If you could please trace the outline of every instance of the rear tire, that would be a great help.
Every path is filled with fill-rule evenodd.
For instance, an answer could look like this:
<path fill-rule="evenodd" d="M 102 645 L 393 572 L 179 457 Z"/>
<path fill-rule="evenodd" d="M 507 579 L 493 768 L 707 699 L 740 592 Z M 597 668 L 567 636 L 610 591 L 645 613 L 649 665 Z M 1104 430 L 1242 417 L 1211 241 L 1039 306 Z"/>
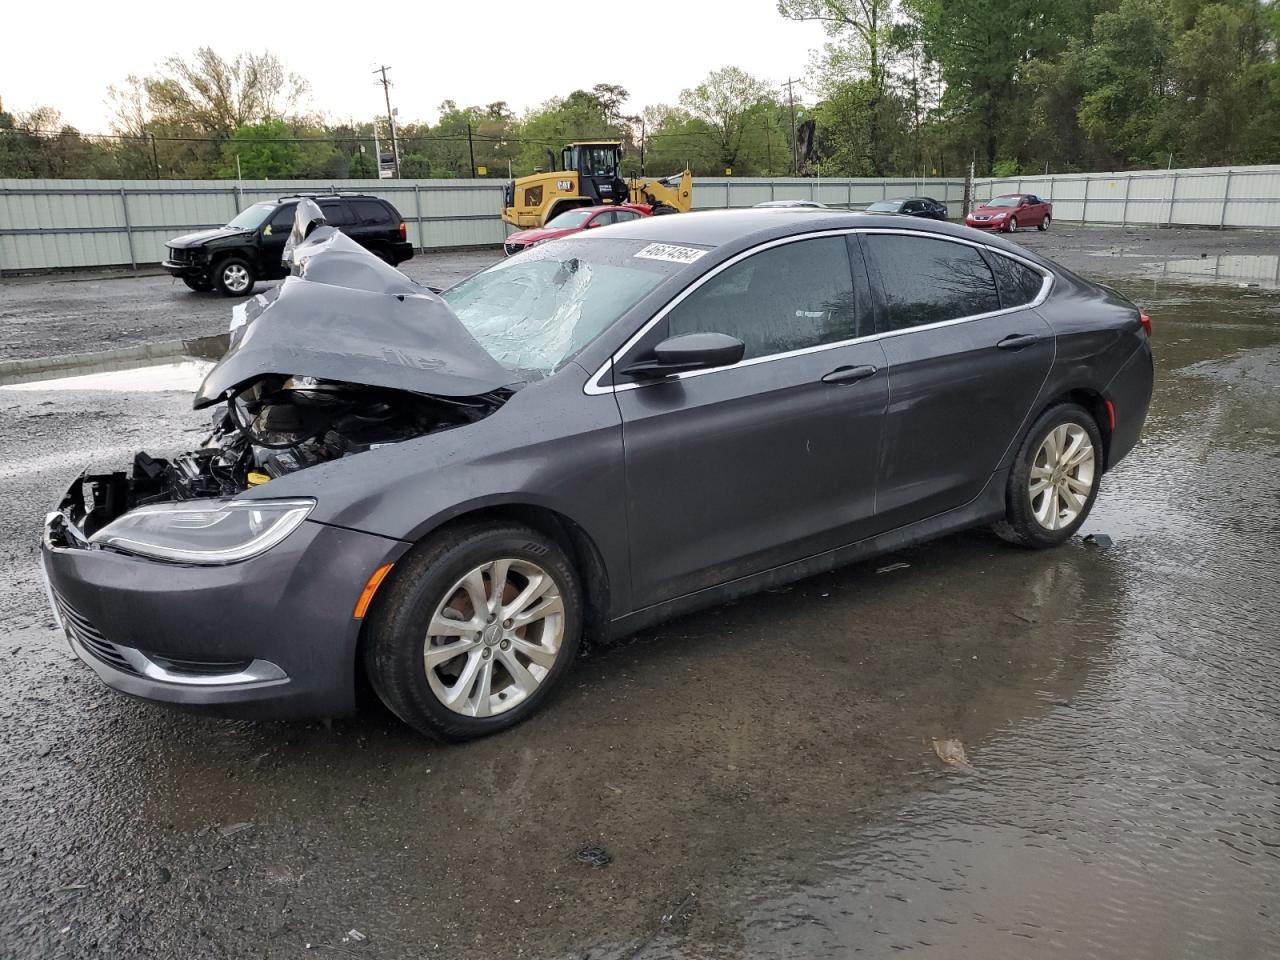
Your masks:
<path fill-rule="evenodd" d="M 580 643 L 583 619 L 581 593 L 577 575 L 559 543 L 521 524 L 476 522 L 440 532 L 399 563 L 391 581 L 380 591 L 366 626 L 364 654 L 366 670 L 376 692 L 389 709 L 417 731 L 446 741 L 460 741 L 494 733 L 519 723 L 540 708 L 572 664 Z"/>
<path fill-rule="evenodd" d="M 184 276 L 181 279 L 187 287 L 193 291 L 200 292 L 208 292 L 212 290 L 213 286 L 211 281 L 204 277 L 196 278 Z"/>
<path fill-rule="evenodd" d="M 218 264 L 213 274 L 213 285 L 224 295 L 233 297 L 246 296 L 252 293 L 256 280 L 255 271 L 248 261 L 239 257 L 228 257 Z"/>
<path fill-rule="evenodd" d="M 1051 221 L 1051 216 L 1046 215 L 1042 221 L 1038 226 L 1038 230 L 1042 232 L 1047 230 L 1049 226 Z"/>
<path fill-rule="evenodd" d="M 1088 516 L 1097 496 L 1103 467 L 1103 450 L 1100 430 L 1091 414 L 1076 403 L 1062 403 L 1047 409 L 1029 429 L 1016 454 L 1007 484 L 1006 518 L 993 527 L 1002 538 L 1021 546 L 1040 549 L 1059 545 L 1074 535 Z"/>

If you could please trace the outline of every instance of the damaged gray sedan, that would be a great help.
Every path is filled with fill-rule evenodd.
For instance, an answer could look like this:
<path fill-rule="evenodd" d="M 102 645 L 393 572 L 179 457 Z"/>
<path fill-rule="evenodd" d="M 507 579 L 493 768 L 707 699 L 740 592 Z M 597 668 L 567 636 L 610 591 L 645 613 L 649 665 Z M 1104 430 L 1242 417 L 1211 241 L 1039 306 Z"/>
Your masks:
<path fill-rule="evenodd" d="M 250 303 L 223 359 L 207 373 L 194 405 L 215 411 L 213 433 L 201 448 L 166 459 L 139 452 L 129 470 L 78 477 L 46 522 L 42 555 L 56 612 L 75 651 L 107 684 L 134 697 L 254 719 L 331 716 L 353 712 L 362 676 L 405 723 L 440 738 L 465 739 L 511 726 L 538 708 L 569 668 L 583 635 L 619 635 L 672 616 L 965 527 L 989 523 L 1024 547 L 1061 544 L 1086 520 L 1104 474 L 1136 444 L 1153 385 L 1147 320 L 1131 303 L 1001 239 L 942 224 L 809 211 L 751 210 L 646 219 L 544 244 L 434 295 L 330 228 L 299 219 L 287 281 Z"/>

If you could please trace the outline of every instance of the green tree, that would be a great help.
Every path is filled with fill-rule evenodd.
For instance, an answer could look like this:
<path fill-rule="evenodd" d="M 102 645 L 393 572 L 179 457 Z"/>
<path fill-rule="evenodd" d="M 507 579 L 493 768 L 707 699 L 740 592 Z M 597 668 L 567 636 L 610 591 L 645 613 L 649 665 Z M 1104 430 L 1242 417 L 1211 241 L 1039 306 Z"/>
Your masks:
<path fill-rule="evenodd" d="M 866 126 L 862 147 L 841 138 L 833 150 L 851 159 L 856 153 L 872 175 L 881 175 L 887 164 L 883 102 L 888 94 L 888 73 L 885 57 L 897 5 L 895 0 L 778 0 L 777 9 L 786 18 L 798 21 L 815 21 L 821 23 L 830 39 L 818 57 L 819 84 L 822 95 L 837 105 L 826 112 L 842 119 L 841 129 L 849 133 L 848 119 L 856 114 Z"/>
<path fill-rule="evenodd" d="M 303 151 L 298 143 L 282 142 L 293 135 L 289 126 L 279 119 L 256 124 L 245 124 L 236 129 L 221 149 L 224 163 L 218 174 L 224 177 L 235 177 L 237 172 L 236 160 L 238 156 L 240 175 L 246 179 L 278 179 L 298 177 L 304 172 Z"/>
<path fill-rule="evenodd" d="M 748 126 L 748 120 L 754 108 L 766 103 L 777 101 L 776 91 L 767 83 L 735 67 L 727 67 L 710 72 L 702 82 L 680 94 L 680 107 L 692 118 L 702 121 L 713 137 L 717 150 L 717 160 L 724 168 L 735 168 L 743 148 Z"/>

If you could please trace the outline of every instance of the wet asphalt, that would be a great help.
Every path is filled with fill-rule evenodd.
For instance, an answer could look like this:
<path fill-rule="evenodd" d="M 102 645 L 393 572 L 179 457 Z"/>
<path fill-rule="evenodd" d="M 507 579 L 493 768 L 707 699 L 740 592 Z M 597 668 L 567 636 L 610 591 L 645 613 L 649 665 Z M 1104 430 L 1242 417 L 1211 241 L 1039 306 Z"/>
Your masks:
<path fill-rule="evenodd" d="M 1058 550 L 1029 554 L 979 530 L 890 555 L 591 649 L 546 711 L 505 735 L 457 747 L 420 741 L 377 707 L 333 724 L 243 724 L 192 717 L 133 702 L 102 687 L 53 630 L 34 565 L 40 516 L 82 466 L 193 445 L 207 422 L 180 391 L 160 389 L 64 389 L 0 387 L 0 620 L 8 682 L 0 696 L 0 957 L 882 957 L 1258 958 L 1280 956 L 1280 423 L 1280 282 L 1276 236 L 1244 232 L 1087 230 L 1060 225 L 1018 239 L 1133 296 L 1154 318 L 1158 384 L 1143 442 L 1105 481 L 1083 535 Z M 180 327 L 154 339 L 221 331 L 227 303 L 134 278 L 0 285 L 2 329 L 28 331 L 5 348 L 41 350 L 33 331 L 52 316 L 48 354 L 100 348 L 121 310 Z M 580 847 L 601 846 L 613 859 L 600 869 L 575 859 Z M 447 268 L 419 258 L 411 271 L 422 280 Z"/>

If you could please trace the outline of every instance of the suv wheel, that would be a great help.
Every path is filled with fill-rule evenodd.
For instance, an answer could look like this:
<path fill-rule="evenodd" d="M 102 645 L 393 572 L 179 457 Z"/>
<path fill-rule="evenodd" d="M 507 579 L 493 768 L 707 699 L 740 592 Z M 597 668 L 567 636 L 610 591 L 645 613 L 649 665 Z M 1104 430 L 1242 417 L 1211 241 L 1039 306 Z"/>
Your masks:
<path fill-rule="evenodd" d="M 1100 431 L 1093 417 L 1079 404 L 1065 403 L 1050 407 L 1031 427 L 1020 446 L 1009 476 L 1006 498 L 1006 518 L 995 526 L 996 532 L 1006 540 L 1026 547 L 1043 548 L 1062 544 L 1077 531 L 1087 517 L 1097 496 L 1102 470 L 1102 445 Z"/>
<path fill-rule="evenodd" d="M 366 671 L 379 697 L 398 717 L 419 731 L 446 740 L 464 740 L 493 733 L 519 723 L 538 709 L 569 668 L 577 652 L 582 628 L 582 602 L 577 576 L 563 550 L 553 539 L 520 524 L 467 524 L 440 533 L 400 563 L 366 624 L 365 657 Z"/>
<path fill-rule="evenodd" d="M 212 290 L 212 282 L 204 277 L 197 277 L 183 276 L 182 279 L 185 285 L 193 291 L 202 292 L 207 292 Z"/>
<path fill-rule="evenodd" d="M 225 296 L 245 296 L 251 293 L 257 280 L 252 266 L 245 260 L 239 257 L 228 257 L 220 262 L 214 273 L 214 284 Z"/>

